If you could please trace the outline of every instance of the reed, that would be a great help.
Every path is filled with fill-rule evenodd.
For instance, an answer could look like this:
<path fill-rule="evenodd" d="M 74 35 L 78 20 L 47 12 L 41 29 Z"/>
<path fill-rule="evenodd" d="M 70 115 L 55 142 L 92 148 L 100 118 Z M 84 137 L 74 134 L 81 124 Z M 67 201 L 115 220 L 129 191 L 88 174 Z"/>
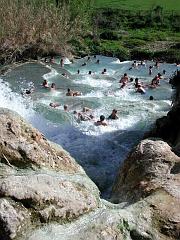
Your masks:
<path fill-rule="evenodd" d="M 9 61 L 13 61 L 17 56 L 22 55 L 30 49 L 32 51 L 36 49 L 37 54 L 41 52 L 46 53 L 54 52 L 62 54 L 66 54 L 69 49 L 68 42 L 73 38 L 78 36 L 81 31 L 82 26 L 82 22 L 78 14 L 73 14 L 72 10 L 72 6 L 68 4 L 62 4 L 57 7 L 55 1 L 47 0 L 1 0 L 0 17 L 0 43 L 1 47 L 0 52 L 1 58 L 5 57 L 5 62 Z"/>

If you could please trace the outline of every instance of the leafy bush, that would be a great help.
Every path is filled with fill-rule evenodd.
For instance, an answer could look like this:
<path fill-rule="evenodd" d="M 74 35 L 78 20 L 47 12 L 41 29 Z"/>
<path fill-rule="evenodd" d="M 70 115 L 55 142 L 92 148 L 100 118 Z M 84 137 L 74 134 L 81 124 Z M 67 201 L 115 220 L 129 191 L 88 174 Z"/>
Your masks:
<path fill-rule="evenodd" d="M 135 47 L 140 47 L 145 45 L 146 43 L 146 41 L 139 39 L 126 39 L 128 40 L 124 41 L 124 46 L 129 48 L 132 49 Z"/>
<path fill-rule="evenodd" d="M 118 32 L 107 30 L 105 31 L 100 34 L 100 38 L 104 40 L 118 40 L 122 38 L 120 34 L 118 34 Z"/>
<path fill-rule="evenodd" d="M 141 60 L 150 59 L 150 61 L 153 57 L 153 53 L 151 51 L 139 49 L 135 49 L 131 51 L 131 59 L 137 59 Z"/>
<path fill-rule="evenodd" d="M 128 60 L 130 56 L 129 51 L 129 50 L 121 45 L 121 42 L 117 41 L 105 41 L 105 40 L 101 42 L 97 48 L 99 54 L 103 54 L 104 55 L 118 57 L 119 59 L 125 61 L 123 60 Z"/>
<path fill-rule="evenodd" d="M 160 59 L 171 63 L 180 63 L 180 49 L 167 49 L 167 50 L 155 52 L 154 54 L 154 58 Z"/>

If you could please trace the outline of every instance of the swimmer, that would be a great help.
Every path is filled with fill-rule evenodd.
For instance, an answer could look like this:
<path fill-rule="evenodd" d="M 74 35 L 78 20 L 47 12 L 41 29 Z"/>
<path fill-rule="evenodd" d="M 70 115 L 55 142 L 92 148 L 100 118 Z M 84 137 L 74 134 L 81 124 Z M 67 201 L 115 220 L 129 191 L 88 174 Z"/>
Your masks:
<path fill-rule="evenodd" d="M 92 71 L 89 71 L 88 74 L 91 75 L 92 73 Z"/>
<path fill-rule="evenodd" d="M 118 118 L 117 114 L 117 110 L 115 109 L 113 109 L 111 115 L 107 118 L 113 120 L 117 120 Z"/>
<path fill-rule="evenodd" d="M 64 111 L 68 111 L 68 105 L 64 105 Z"/>
<path fill-rule="evenodd" d="M 58 103 L 50 103 L 49 106 L 53 108 L 59 107 L 61 105 Z"/>
<path fill-rule="evenodd" d="M 149 100 L 153 101 L 151 100 L 154 100 L 154 98 L 155 97 L 151 96 L 150 95 Z"/>
<path fill-rule="evenodd" d="M 133 82 L 134 79 L 132 78 L 130 78 L 130 82 Z"/>
<path fill-rule="evenodd" d="M 163 74 L 165 75 L 166 74 L 166 70 L 163 70 Z"/>
<path fill-rule="evenodd" d="M 73 111 L 73 114 L 77 115 L 78 120 L 83 121 L 88 121 L 93 119 L 95 117 L 91 114 L 87 114 L 91 111 L 93 111 L 89 108 L 85 107 L 84 106 L 81 112 Z"/>
<path fill-rule="evenodd" d="M 47 79 L 46 81 L 45 79 L 42 84 L 43 87 L 45 88 L 49 88 L 48 83 Z"/>
<path fill-rule="evenodd" d="M 159 81 L 160 79 L 158 75 L 157 75 L 152 79 L 151 86 L 151 87 L 155 87 L 154 88 L 158 86 L 159 85 Z"/>
<path fill-rule="evenodd" d="M 90 59 L 90 56 L 88 56 L 87 61 L 91 60 Z"/>
<path fill-rule="evenodd" d="M 96 64 L 99 64 L 100 62 L 99 58 L 96 62 Z"/>
<path fill-rule="evenodd" d="M 134 83 L 135 88 L 138 88 L 139 85 L 143 86 L 142 85 L 141 83 L 140 83 L 138 78 L 135 78 L 135 85 Z"/>
<path fill-rule="evenodd" d="M 86 66 L 88 64 L 84 63 L 80 66 Z"/>
<path fill-rule="evenodd" d="M 138 85 L 136 92 L 143 94 L 147 93 L 146 92 L 144 88 L 140 85 Z"/>
<path fill-rule="evenodd" d="M 107 74 L 107 69 L 104 69 L 102 72 L 102 74 Z"/>
<path fill-rule="evenodd" d="M 47 57 L 45 57 L 44 62 L 47 63 L 48 63 L 48 61 Z"/>
<path fill-rule="evenodd" d="M 99 125 L 106 126 L 107 126 L 107 122 L 106 124 L 104 115 L 101 115 L 100 118 L 101 119 L 96 122 L 95 123 L 96 126 L 101 126 Z"/>
<path fill-rule="evenodd" d="M 80 70 L 78 68 L 77 73 L 78 74 L 80 74 Z"/>
<path fill-rule="evenodd" d="M 88 112 L 93 110 L 87 107 L 83 107 L 82 112 Z"/>
<path fill-rule="evenodd" d="M 155 66 L 157 68 L 159 68 L 160 64 L 158 61 L 156 61 Z"/>
<path fill-rule="evenodd" d="M 94 118 L 92 115 L 88 115 L 80 112 L 78 114 L 78 119 L 81 121 L 88 121 Z"/>
<path fill-rule="evenodd" d="M 66 96 L 73 96 L 73 92 L 69 87 L 66 94 Z"/>
<path fill-rule="evenodd" d="M 162 74 L 160 73 L 158 73 L 157 76 L 159 79 L 159 80 L 163 78 Z"/>
<path fill-rule="evenodd" d="M 143 61 L 141 61 L 140 64 L 142 66 L 146 66 L 146 63 Z"/>
<path fill-rule="evenodd" d="M 26 89 L 25 92 L 25 94 L 29 95 L 30 94 L 34 92 L 34 89 Z"/>
<path fill-rule="evenodd" d="M 52 83 L 50 89 L 51 91 L 55 91 L 56 89 L 56 84 L 54 83 Z"/>
<path fill-rule="evenodd" d="M 136 68 L 138 65 L 136 61 L 134 61 L 132 65 L 132 67 Z"/>
<path fill-rule="evenodd" d="M 76 92 L 72 91 L 69 87 L 66 94 L 66 96 L 81 96 L 82 95 L 81 92 L 75 91 Z"/>
<path fill-rule="evenodd" d="M 66 77 L 64 78 L 69 78 L 67 74 L 68 73 L 62 73 L 62 76 Z"/>

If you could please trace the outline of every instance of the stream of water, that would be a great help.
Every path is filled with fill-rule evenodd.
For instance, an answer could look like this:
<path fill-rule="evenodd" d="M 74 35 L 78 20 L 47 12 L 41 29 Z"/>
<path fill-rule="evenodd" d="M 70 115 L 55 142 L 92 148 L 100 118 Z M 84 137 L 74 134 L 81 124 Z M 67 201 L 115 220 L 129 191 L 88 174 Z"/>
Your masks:
<path fill-rule="evenodd" d="M 156 64 L 153 62 L 146 62 L 146 65 L 139 66 L 130 70 L 133 61 L 120 62 L 117 58 L 114 58 L 100 56 L 92 57 L 88 60 L 87 58 L 76 60 L 72 64 L 66 58 L 64 68 L 60 68 L 60 59 L 56 58 L 54 64 L 27 63 L 13 69 L 1 78 L 0 99 L 0 106 L 8 108 L 17 112 L 41 131 L 45 134 L 47 138 L 63 146 L 76 160 L 85 170 L 88 175 L 97 185 L 100 189 L 104 197 L 108 197 L 112 185 L 120 165 L 134 145 L 142 138 L 144 134 L 154 123 L 156 119 L 166 114 L 170 108 L 171 104 L 172 89 L 169 83 L 169 78 L 177 69 L 176 64 L 162 63 L 159 68 L 153 67 L 152 76 L 149 76 L 149 66 Z M 134 82 L 128 83 L 124 89 L 120 89 L 119 85 L 119 81 L 122 75 L 126 72 L 128 76 L 134 78 L 138 77 L 140 81 L 147 85 L 158 72 L 162 73 L 165 68 L 166 72 L 163 76 L 165 78 L 160 81 L 160 86 L 155 89 L 146 88 L 146 94 L 135 93 Z M 118 111 L 119 120 L 107 120 L 108 126 L 95 126 L 94 122 L 98 120 L 100 115 L 109 116 L 115 107 Z M 91 108 L 94 119 L 87 121 L 77 121 L 77 118 L 73 111 L 81 111 L 83 107 Z M 49 84 L 55 83 L 58 89 L 55 91 L 51 91 L 40 86 L 45 78 Z M 82 92 L 82 96 L 72 97 L 66 96 L 67 88 Z M 22 96 L 21 92 L 34 87 L 35 91 L 31 94 L 26 96 Z M 53 108 L 48 105 L 52 102 L 56 102 L 61 103 L 59 107 Z M 63 105 L 68 105 L 69 111 L 64 111 Z M 107 74 L 102 74 L 103 68 L 107 68 Z M 153 101 L 148 100 L 150 96 L 154 97 Z M 97 59 L 101 60 L 99 64 L 96 63 Z M 81 74 L 76 74 L 79 68 Z M 68 77 L 62 75 L 62 73 L 66 73 Z M 92 70 L 92 75 L 87 73 Z M 87 66 L 81 66 L 85 62 Z"/>

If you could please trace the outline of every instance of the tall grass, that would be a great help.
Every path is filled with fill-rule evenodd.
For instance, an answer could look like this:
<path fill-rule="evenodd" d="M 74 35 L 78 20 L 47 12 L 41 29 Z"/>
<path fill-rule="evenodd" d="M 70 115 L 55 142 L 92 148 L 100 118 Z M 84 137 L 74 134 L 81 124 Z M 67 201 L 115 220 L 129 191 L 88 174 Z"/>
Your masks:
<path fill-rule="evenodd" d="M 81 30 L 82 24 L 80 17 L 80 15 L 72 13 L 72 7 L 68 4 L 62 4 L 58 7 L 56 6 L 55 1 L 45 0 L 1 0 L 0 15 L 0 34 L 1 56 L 2 58 L 2 53 L 6 56 L 6 60 L 12 61 L 17 55 L 17 51 L 20 55 L 29 48 L 36 47 L 37 51 L 42 51 L 45 53 L 54 52 L 64 54 L 66 54 L 69 48 L 68 43 L 71 39 L 78 36 Z"/>

